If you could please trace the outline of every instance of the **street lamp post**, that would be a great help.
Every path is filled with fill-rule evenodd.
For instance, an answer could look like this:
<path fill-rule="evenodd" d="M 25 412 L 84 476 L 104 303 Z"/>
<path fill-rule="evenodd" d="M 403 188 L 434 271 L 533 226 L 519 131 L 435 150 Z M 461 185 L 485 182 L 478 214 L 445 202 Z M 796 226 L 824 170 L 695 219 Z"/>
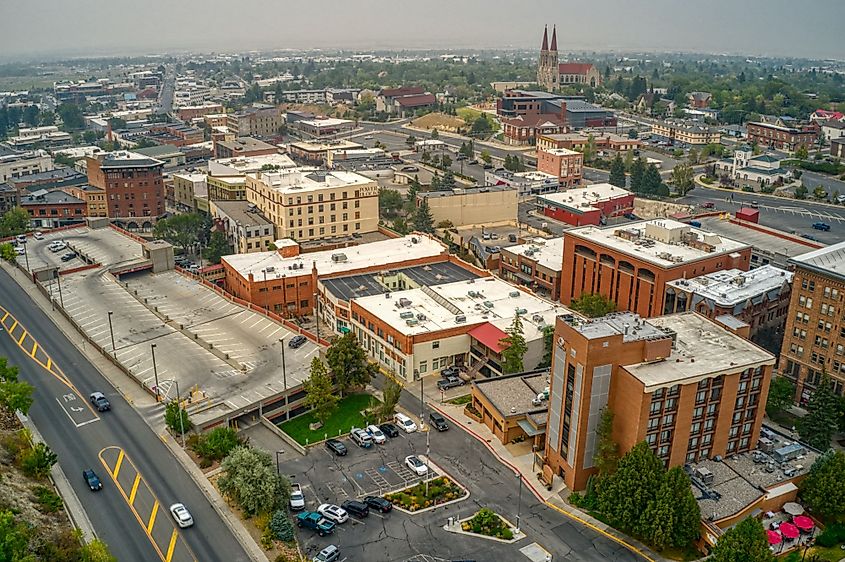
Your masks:
<path fill-rule="evenodd" d="M 155 357 L 155 351 L 156 345 L 154 342 L 151 346 L 151 352 L 153 368 L 154 373 L 155 389 L 156 402 L 160 402 L 159 386 L 157 369 Z"/>
<path fill-rule="evenodd" d="M 31 271 L 30 270 L 28 259 L 28 255 L 27 246 L 24 242 L 23 246 L 24 250 L 24 254 L 25 258 L 26 266 L 27 271 Z"/>
<path fill-rule="evenodd" d="M 185 440 L 184 419 L 183 415 L 181 402 L 181 398 L 178 381 L 173 379 L 174 384 L 176 385 L 177 395 L 177 403 L 180 421 L 180 428 L 182 440 L 182 446 L 185 447 Z"/>
<path fill-rule="evenodd" d="M 424 425 L 424 382 L 423 378 L 420 374 L 418 370 L 414 370 L 415 375 L 419 377 L 420 385 L 420 418 L 421 426 Z M 423 429 L 422 427 L 419 429 Z"/>
<path fill-rule="evenodd" d="M 516 472 L 515 474 L 519 482 L 518 503 L 518 511 L 516 519 L 516 527 L 515 529 L 518 534 L 520 528 L 521 506 L 522 482 L 522 477 L 520 473 Z"/>
<path fill-rule="evenodd" d="M 56 275 L 60 300 L 60 305 L 64 308 L 63 302 L 63 298 L 61 286 L 61 278 L 59 273 L 57 269 L 56 271 Z"/>
<path fill-rule="evenodd" d="M 284 451 L 276 451 L 275 454 L 276 461 L 277 475 L 280 475 L 280 464 L 279 455 L 284 453 Z"/>
<path fill-rule="evenodd" d="M 285 417 L 286 421 L 290 419 L 289 414 L 289 392 L 286 377 L 285 345 L 283 337 L 279 339 L 281 354 L 281 360 L 282 368 L 283 380 L 285 395 Z"/>
<path fill-rule="evenodd" d="M 116 349 L 113 328 L 112 319 L 113 311 L 109 310 L 107 314 L 108 316 L 109 329 L 111 338 L 112 350 L 113 355 L 114 355 L 116 359 Z"/>

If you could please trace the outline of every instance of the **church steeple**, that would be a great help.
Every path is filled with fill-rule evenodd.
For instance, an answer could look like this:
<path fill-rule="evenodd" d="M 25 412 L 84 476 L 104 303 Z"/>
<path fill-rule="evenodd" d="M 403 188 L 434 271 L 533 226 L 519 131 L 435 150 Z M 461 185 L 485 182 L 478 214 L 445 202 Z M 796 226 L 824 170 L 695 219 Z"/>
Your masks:
<path fill-rule="evenodd" d="M 551 46 L 550 50 L 556 53 L 557 49 L 556 28 L 556 24 L 553 28 L 553 32 L 551 42 Z"/>
<path fill-rule="evenodd" d="M 548 51 L 548 38 L 547 27 L 548 26 L 544 27 L 544 31 L 541 49 L 541 51 Z"/>

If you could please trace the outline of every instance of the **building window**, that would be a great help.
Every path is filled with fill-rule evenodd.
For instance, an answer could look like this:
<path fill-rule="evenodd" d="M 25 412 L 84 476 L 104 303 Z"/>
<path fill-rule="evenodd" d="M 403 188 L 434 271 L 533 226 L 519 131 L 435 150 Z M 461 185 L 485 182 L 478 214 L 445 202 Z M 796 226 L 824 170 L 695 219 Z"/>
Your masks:
<path fill-rule="evenodd" d="M 421 374 L 426 373 L 428 370 L 428 365 L 427 361 L 421 361 L 419 364 L 419 370 Z"/>
<path fill-rule="evenodd" d="M 438 341 L 433 341 L 432 344 L 432 349 L 438 349 L 440 346 L 440 342 Z"/>

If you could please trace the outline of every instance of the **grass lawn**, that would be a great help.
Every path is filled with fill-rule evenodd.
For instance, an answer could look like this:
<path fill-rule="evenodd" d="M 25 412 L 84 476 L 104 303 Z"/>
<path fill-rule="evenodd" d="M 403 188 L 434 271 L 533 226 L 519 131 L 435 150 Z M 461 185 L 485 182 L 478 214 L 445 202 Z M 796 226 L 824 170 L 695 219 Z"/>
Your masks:
<path fill-rule="evenodd" d="M 468 122 L 471 122 L 478 118 L 482 113 L 481 111 L 470 107 L 463 107 L 455 109 L 458 116 Z"/>
<path fill-rule="evenodd" d="M 447 401 L 449 403 L 455 405 L 463 405 L 472 402 L 472 394 L 466 394 L 452 399 Z"/>
<path fill-rule="evenodd" d="M 340 434 L 348 433 L 352 427 L 364 427 L 367 422 L 361 412 L 369 407 L 371 403 L 380 403 L 377 399 L 368 393 L 347 395 L 338 402 L 338 407 L 334 413 L 318 431 L 311 431 L 308 426 L 317 421 L 310 412 L 277 425 L 286 433 L 292 437 L 300 444 L 304 446 L 308 443 L 313 443 L 324 440 L 326 434 L 330 437 L 336 437 Z"/>

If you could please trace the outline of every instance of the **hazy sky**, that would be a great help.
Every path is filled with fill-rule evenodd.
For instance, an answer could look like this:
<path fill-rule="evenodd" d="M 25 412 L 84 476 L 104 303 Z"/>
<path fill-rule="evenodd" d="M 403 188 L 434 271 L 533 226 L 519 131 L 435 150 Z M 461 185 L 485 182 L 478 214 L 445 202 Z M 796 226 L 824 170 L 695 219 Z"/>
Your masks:
<path fill-rule="evenodd" d="M 403 48 L 539 47 L 543 24 L 557 24 L 559 50 L 659 50 L 845 58 L 845 0 L 599 0 L 233 0 L 0 0 L 0 58 L 156 53 L 191 50 L 216 51 L 287 48 L 366 49 Z"/>

